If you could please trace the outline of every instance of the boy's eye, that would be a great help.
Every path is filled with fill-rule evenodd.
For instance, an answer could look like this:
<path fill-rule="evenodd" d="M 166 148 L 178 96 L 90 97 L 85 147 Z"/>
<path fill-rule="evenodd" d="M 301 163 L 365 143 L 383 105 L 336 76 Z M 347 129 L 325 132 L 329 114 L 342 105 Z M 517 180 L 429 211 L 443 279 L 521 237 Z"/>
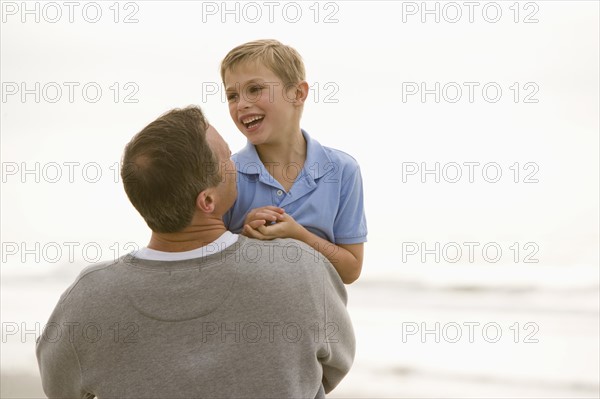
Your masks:
<path fill-rule="evenodd" d="M 237 94 L 233 93 L 229 93 L 231 94 L 227 94 L 227 100 L 230 102 L 235 101 L 237 98 Z"/>
<path fill-rule="evenodd" d="M 258 94 L 263 88 L 262 86 L 253 86 L 248 89 L 249 93 L 254 94 Z"/>

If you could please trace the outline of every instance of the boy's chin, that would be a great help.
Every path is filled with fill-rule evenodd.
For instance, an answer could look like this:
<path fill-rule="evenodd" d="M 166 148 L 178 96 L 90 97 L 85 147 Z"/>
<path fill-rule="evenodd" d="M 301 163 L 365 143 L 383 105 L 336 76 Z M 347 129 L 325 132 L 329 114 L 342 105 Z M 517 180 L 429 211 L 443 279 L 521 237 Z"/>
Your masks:
<path fill-rule="evenodd" d="M 244 132 L 244 134 L 249 142 L 255 146 L 260 145 L 265 143 L 266 139 L 266 137 L 262 134 L 255 132 L 247 133 L 249 132 Z"/>

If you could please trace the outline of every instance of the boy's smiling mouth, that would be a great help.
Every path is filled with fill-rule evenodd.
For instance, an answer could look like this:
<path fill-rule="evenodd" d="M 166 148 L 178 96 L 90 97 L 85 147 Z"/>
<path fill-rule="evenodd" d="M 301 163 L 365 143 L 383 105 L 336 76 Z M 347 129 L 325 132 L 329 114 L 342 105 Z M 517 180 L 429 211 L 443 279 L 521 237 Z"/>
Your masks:
<path fill-rule="evenodd" d="M 243 123 L 247 130 L 254 130 L 254 128 L 258 127 L 261 123 L 264 118 L 264 115 L 252 115 L 241 118 L 242 125 Z"/>

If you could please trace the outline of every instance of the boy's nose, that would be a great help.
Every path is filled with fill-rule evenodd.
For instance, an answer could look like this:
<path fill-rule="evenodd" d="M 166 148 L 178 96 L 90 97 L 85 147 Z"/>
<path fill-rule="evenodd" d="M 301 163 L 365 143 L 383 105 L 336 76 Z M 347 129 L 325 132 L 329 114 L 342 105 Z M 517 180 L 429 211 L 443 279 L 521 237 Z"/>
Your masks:
<path fill-rule="evenodd" d="M 241 110 L 246 109 L 250 107 L 250 102 L 244 95 L 240 95 L 239 98 L 237 105 L 238 110 Z"/>

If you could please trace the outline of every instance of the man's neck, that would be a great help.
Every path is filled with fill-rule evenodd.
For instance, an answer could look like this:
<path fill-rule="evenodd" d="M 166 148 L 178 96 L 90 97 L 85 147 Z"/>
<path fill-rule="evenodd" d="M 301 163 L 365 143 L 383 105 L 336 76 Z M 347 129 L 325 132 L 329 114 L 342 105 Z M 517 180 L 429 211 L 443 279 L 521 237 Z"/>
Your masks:
<path fill-rule="evenodd" d="M 179 232 L 173 233 L 161 233 L 153 232 L 149 243 L 148 248 L 159 251 L 166 252 L 183 252 L 192 250 L 203 247 L 216 240 L 227 231 L 221 219 L 209 221 L 212 223 L 205 223 L 196 225 L 192 225 Z"/>

